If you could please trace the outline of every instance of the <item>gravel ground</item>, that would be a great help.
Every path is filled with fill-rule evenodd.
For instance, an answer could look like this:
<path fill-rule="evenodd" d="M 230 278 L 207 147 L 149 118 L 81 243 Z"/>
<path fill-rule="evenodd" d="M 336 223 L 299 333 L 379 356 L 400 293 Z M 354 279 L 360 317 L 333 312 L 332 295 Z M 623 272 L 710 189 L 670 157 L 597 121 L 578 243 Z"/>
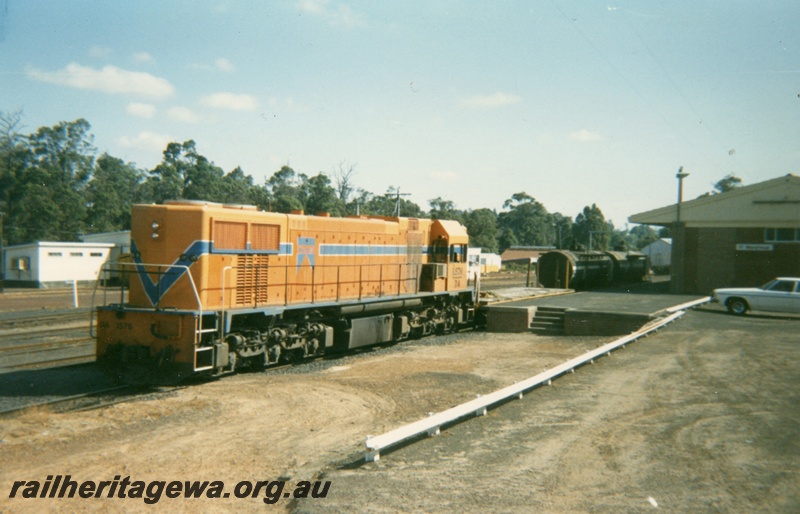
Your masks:
<path fill-rule="evenodd" d="M 755 315 L 732 317 L 715 305 L 692 311 L 666 329 L 526 395 L 442 432 L 382 455 L 380 462 L 363 463 L 365 435 L 376 435 L 528 377 L 603 344 L 612 338 L 543 336 L 470 332 L 408 342 L 337 359 L 323 360 L 265 373 L 247 373 L 194 385 L 157 398 L 150 395 L 100 410 L 59 415 L 42 410 L 0 420 L 0 512 L 150 512 L 155 507 L 133 498 L 46 499 L 8 498 L 15 480 L 44 481 L 48 475 L 69 474 L 76 480 L 110 481 L 117 475 L 143 481 L 222 480 L 228 493 L 241 480 L 286 480 L 291 488 L 301 480 L 330 481 L 327 497 L 280 501 L 267 507 L 262 498 L 159 498 L 159 512 L 262 512 L 266 508 L 278 512 L 636 512 L 657 509 L 669 512 L 800 512 L 800 416 L 797 410 L 800 382 L 800 317 Z M 92 365 L 0 375 L 4 396 L 24 395 L 27 382 L 53 395 L 66 394 L 101 379 Z M 13 377 L 16 393 L 7 393 Z"/>
<path fill-rule="evenodd" d="M 711 306 L 691 313 L 658 335 L 635 344 L 531 394 L 521 401 L 511 402 L 482 417 L 454 426 L 438 437 L 429 438 L 385 456 L 376 463 L 338 467 L 324 475 L 333 484 L 329 498 L 304 501 L 298 512 L 340 512 L 356 510 L 374 512 L 642 512 L 657 508 L 671 512 L 800 512 L 800 417 L 797 410 L 800 375 L 796 363 L 800 356 L 799 319 L 759 316 L 734 318 Z"/>

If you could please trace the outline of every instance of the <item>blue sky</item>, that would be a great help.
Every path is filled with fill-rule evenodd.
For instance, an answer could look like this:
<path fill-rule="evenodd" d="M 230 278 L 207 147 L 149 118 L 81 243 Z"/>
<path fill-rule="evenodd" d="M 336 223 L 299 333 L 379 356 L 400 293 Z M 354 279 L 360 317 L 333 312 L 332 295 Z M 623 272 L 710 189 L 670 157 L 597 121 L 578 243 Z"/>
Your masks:
<path fill-rule="evenodd" d="M 525 191 L 550 210 L 574 217 L 587 204 L 595 203 L 621 228 L 629 215 L 675 202 L 679 166 L 691 174 L 685 181 L 686 199 L 710 191 L 717 180 L 732 172 L 749 184 L 800 171 L 800 8 L 795 0 L 725 1 L 428 1 L 380 2 L 324 0 L 278 1 L 74 1 L 0 0 L 0 111 L 23 111 L 25 131 L 83 117 L 91 122 L 97 148 L 148 170 L 158 163 L 167 142 L 194 139 L 200 152 L 228 172 L 238 165 L 260 183 L 285 164 L 309 176 L 355 165 L 355 185 L 377 194 L 398 186 L 423 208 L 436 196 L 453 201 L 458 208 L 498 208 L 514 193 Z"/>

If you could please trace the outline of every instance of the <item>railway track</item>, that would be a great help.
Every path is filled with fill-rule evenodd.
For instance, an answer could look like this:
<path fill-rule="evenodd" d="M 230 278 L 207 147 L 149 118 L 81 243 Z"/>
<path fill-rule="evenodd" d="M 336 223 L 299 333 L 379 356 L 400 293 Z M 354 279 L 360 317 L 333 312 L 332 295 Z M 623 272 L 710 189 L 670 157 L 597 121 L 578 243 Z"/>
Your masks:
<path fill-rule="evenodd" d="M 90 318 L 90 314 L 88 310 L 72 310 L 64 312 L 38 314 L 34 316 L 27 315 L 15 316 L 8 316 L 0 319 L 0 330 L 6 330 L 33 327 L 38 327 L 59 324 L 65 324 L 70 322 L 85 321 L 88 328 Z"/>
<path fill-rule="evenodd" d="M 0 366 L 5 372 L 20 370 L 88 362 L 94 360 L 95 354 L 94 341 L 89 335 L 85 326 L 72 324 L 67 326 L 20 331 L 16 329 L 0 330 Z"/>
<path fill-rule="evenodd" d="M 61 413 L 68 413 L 81 412 L 103 408 L 125 402 L 164 396 L 187 386 L 163 387 L 138 387 L 126 385 L 121 385 L 107 388 L 88 391 L 79 394 L 28 403 L 0 410 L 0 417 L 22 414 L 26 412 L 45 409 L 50 412 Z"/>

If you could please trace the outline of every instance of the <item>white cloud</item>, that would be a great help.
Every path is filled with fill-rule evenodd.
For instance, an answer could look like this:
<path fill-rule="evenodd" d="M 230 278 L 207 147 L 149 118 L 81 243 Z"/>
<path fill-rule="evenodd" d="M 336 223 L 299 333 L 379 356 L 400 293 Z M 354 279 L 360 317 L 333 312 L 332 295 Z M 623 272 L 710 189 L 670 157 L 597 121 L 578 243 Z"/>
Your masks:
<path fill-rule="evenodd" d="M 189 123 L 196 123 L 200 121 L 200 116 L 190 109 L 185 107 L 178 106 L 170 108 L 167 113 L 170 118 L 176 121 L 184 122 Z"/>
<path fill-rule="evenodd" d="M 189 64 L 188 68 L 192 70 L 208 71 L 212 71 L 231 72 L 235 70 L 235 66 L 229 59 L 221 57 L 214 60 L 214 64 L 203 63 L 205 64 L 197 63 Z"/>
<path fill-rule="evenodd" d="M 309 111 L 310 109 L 304 105 L 298 104 L 291 97 L 284 99 L 280 99 L 273 97 L 269 99 L 269 107 L 276 110 L 280 110 L 288 112 L 299 113 L 304 113 Z"/>
<path fill-rule="evenodd" d="M 366 24 L 362 17 L 355 13 L 350 6 L 342 3 L 333 4 L 328 0 L 301 0 L 298 4 L 299 9 L 303 12 L 311 15 L 318 16 L 334 26 L 348 28 L 352 28 L 358 26 L 363 26 Z"/>
<path fill-rule="evenodd" d="M 201 104 L 209 107 L 241 111 L 254 111 L 258 106 L 258 101 L 252 95 L 242 94 L 238 94 L 227 92 L 220 92 L 205 97 L 200 100 Z"/>
<path fill-rule="evenodd" d="M 598 141 L 602 140 L 602 136 L 595 132 L 590 131 L 586 129 L 581 129 L 581 130 L 573 132 L 569 134 L 569 138 L 576 141 L 583 142 L 591 142 Z"/>
<path fill-rule="evenodd" d="M 175 141 L 172 136 L 165 134 L 160 134 L 147 131 L 143 131 L 134 137 L 130 137 L 124 136 L 117 139 L 117 141 L 122 147 L 138 149 L 145 151 L 151 151 L 162 152 L 170 142 Z"/>
<path fill-rule="evenodd" d="M 26 70 L 27 76 L 34 80 L 82 89 L 95 90 L 115 94 L 135 94 L 157 98 L 164 98 L 174 94 L 174 87 L 165 79 L 143 72 L 138 72 L 126 70 L 110 65 L 98 70 L 75 63 L 70 63 L 64 69 L 52 72 L 42 71 L 29 66 Z"/>
<path fill-rule="evenodd" d="M 153 118 L 156 112 L 156 107 L 150 104 L 132 102 L 127 105 L 126 112 L 130 115 L 145 118 Z"/>
<path fill-rule="evenodd" d="M 134 62 L 142 64 L 147 63 L 151 63 L 155 61 L 152 55 L 147 52 L 141 51 L 143 52 L 136 52 L 132 55 Z"/>
<path fill-rule="evenodd" d="M 461 101 L 462 105 L 470 107 L 485 108 L 503 107 L 509 105 L 521 102 L 522 100 L 521 96 L 501 92 L 497 92 L 491 95 L 479 95 L 466 98 Z"/>
<path fill-rule="evenodd" d="M 235 67 L 228 59 L 224 58 L 219 58 L 215 60 L 215 65 L 218 70 L 225 72 L 230 72 L 234 71 Z"/>

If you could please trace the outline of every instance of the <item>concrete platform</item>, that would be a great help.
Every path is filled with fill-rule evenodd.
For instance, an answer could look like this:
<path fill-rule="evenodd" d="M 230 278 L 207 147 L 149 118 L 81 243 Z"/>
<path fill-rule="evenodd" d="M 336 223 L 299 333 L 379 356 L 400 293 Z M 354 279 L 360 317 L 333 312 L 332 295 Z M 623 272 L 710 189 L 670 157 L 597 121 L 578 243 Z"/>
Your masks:
<path fill-rule="evenodd" d="M 570 294 L 541 296 L 523 299 L 506 303 L 504 305 L 525 306 L 542 306 L 593 311 L 657 315 L 664 309 L 702 298 L 702 295 L 650 294 L 604 292 L 574 292 Z"/>
<path fill-rule="evenodd" d="M 666 309 L 704 298 L 698 295 L 682 295 L 612 292 L 575 292 L 564 290 L 521 288 L 515 288 L 511 291 L 502 290 L 494 292 L 497 298 L 505 299 L 487 304 L 487 330 L 491 332 L 520 332 L 529 331 L 543 335 L 598 336 L 624 335 L 633 332 L 652 320 L 665 315 Z"/>

